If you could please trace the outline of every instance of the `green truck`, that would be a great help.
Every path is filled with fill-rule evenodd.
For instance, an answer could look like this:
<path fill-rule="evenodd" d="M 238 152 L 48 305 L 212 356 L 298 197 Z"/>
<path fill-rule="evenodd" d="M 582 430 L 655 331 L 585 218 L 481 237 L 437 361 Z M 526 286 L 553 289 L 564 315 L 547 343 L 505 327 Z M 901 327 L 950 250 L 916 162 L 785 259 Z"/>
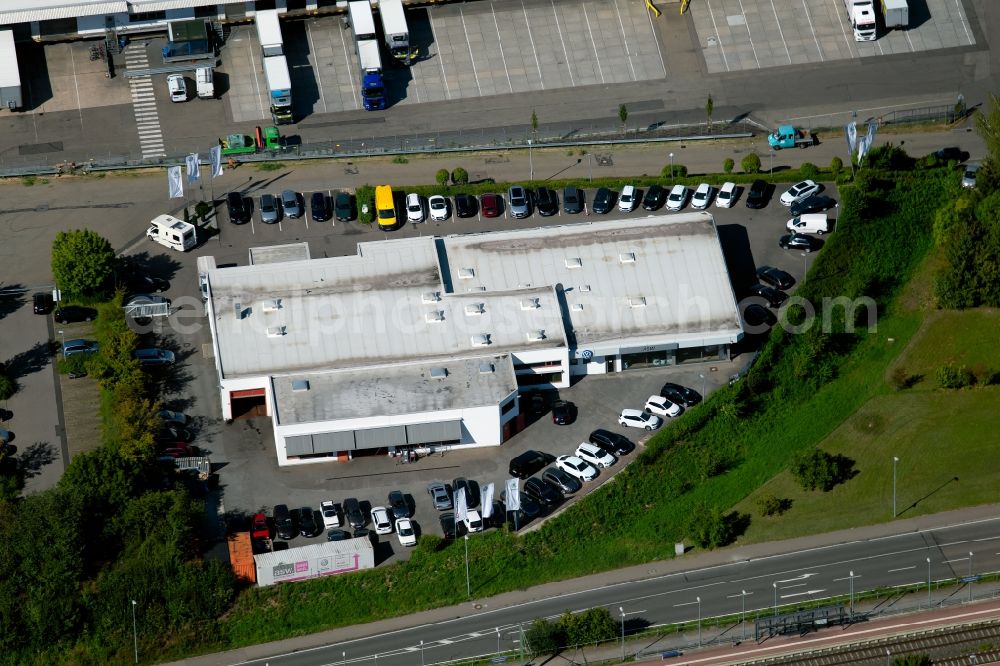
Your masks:
<path fill-rule="evenodd" d="M 222 156 L 230 156 L 256 153 L 261 150 L 282 150 L 283 144 L 279 130 L 275 127 L 262 128 L 258 126 L 255 130 L 255 135 L 231 134 L 218 140 L 222 149 Z"/>

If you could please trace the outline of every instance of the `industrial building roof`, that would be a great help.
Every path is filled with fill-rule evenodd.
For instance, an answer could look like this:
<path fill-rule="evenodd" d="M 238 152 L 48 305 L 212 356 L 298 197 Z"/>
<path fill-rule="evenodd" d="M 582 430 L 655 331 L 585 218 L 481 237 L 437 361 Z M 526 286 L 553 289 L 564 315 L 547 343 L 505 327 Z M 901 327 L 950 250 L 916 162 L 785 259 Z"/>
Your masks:
<path fill-rule="evenodd" d="M 614 220 L 532 229 L 446 236 L 441 240 L 447 260 L 444 282 L 458 291 L 483 287 L 487 293 L 529 287 L 560 285 L 571 322 L 570 345 L 579 348 L 609 341 L 625 346 L 651 340 L 689 341 L 723 335 L 739 336 L 740 318 L 714 221 L 710 214 L 701 212 L 623 220 Z"/>
<path fill-rule="evenodd" d="M 270 263 L 280 263 L 299 260 L 307 260 L 311 258 L 308 242 L 301 242 L 288 244 L 250 248 L 249 253 L 249 260 L 251 265 L 258 265 Z"/>
<path fill-rule="evenodd" d="M 208 271 L 218 359 L 223 378 L 306 372 L 466 357 L 567 346 L 565 327 L 556 294 L 550 285 L 496 293 L 477 291 L 448 294 L 441 286 L 436 238 L 424 237 L 359 244 L 359 255 L 215 269 Z"/>
<path fill-rule="evenodd" d="M 81 16 L 104 15 L 112 15 L 118 13 L 129 13 L 128 4 L 123 0 L 108 1 L 56 0 L 0 0 L 0 25 L 10 25 L 20 23 L 68 18 Z"/>
<path fill-rule="evenodd" d="M 284 426 L 302 423 L 364 418 L 377 415 L 381 418 L 499 404 L 517 389 L 513 365 L 508 355 L 445 360 L 435 363 L 401 364 L 390 367 L 357 369 L 318 373 L 284 375 L 271 377 L 276 412 L 273 416 L 277 424 Z"/>

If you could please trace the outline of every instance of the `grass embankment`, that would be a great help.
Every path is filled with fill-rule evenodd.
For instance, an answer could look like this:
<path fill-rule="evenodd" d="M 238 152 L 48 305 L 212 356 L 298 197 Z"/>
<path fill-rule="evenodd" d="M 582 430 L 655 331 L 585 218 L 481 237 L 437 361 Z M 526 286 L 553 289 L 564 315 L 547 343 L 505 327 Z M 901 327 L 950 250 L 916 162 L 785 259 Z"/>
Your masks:
<path fill-rule="evenodd" d="M 843 313 L 833 315 L 833 329 L 826 334 L 816 327 L 801 336 L 775 331 L 751 372 L 735 386 L 725 388 L 653 439 L 642 455 L 610 484 L 532 534 L 516 539 L 504 533 L 488 534 L 469 543 L 473 593 L 477 597 L 671 556 L 673 543 L 688 537 L 690 517 L 706 505 L 726 512 L 784 469 L 793 457 L 838 431 L 868 399 L 885 391 L 884 372 L 919 327 L 920 316 L 912 312 L 893 313 L 889 305 L 929 249 L 934 208 L 954 186 L 953 174 L 941 171 L 884 174 L 883 190 L 864 198 L 852 190 L 845 192 L 838 232 L 830 237 L 799 294 L 818 304 L 824 297 L 874 297 L 882 315 L 877 331 L 843 332 Z M 246 591 L 220 623 L 216 647 L 245 645 L 464 601 L 464 556 L 457 546 L 433 551 L 433 539 L 426 539 L 409 562 L 352 576 Z"/>

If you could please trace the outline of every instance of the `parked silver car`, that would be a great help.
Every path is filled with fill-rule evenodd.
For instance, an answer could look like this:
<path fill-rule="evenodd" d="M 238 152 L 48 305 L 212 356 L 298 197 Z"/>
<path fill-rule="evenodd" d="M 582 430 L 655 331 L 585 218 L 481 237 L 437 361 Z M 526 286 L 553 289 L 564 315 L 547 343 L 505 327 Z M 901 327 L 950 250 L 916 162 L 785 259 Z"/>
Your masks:
<path fill-rule="evenodd" d="M 511 215 L 515 218 L 527 218 L 531 213 L 531 207 L 530 196 L 524 187 L 517 185 L 509 187 L 508 194 L 508 203 Z"/>
<path fill-rule="evenodd" d="M 281 194 L 281 205 L 285 215 L 290 218 L 295 219 L 303 216 L 303 209 L 301 201 L 301 196 L 297 193 L 291 190 L 284 190 Z"/>
<path fill-rule="evenodd" d="M 268 224 L 273 224 L 279 222 L 281 214 L 277 199 L 271 194 L 262 194 L 260 197 L 260 213 L 262 222 Z"/>

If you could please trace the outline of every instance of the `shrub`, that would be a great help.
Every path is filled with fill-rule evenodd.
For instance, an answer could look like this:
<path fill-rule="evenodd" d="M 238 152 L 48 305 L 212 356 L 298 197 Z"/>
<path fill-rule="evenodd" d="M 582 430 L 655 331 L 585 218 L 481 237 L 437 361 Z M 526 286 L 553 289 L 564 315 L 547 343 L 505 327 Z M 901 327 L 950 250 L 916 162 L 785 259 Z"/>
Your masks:
<path fill-rule="evenodd" d="M 969 369 L 964 366 L 957 367 L 950 363 L 937 369 L 935 376 L 939 387 L 947 389 L 957 389 L 967 387 L 974 385 L 976 381 L 976 377 Z"/>
<path fill-rule="evenodd" d="M 731 158 L 727 158 L 724 160 L 723 167 L 724 173 L 729 174 L 733 171 L 735 164 L 734 160 Z"/>
<path fill-rule="evenodd" d="M 7 400 L 15 394 L 17 387 L 16 382 L 4 372 L 0 374 L 0 400 Z"/>
<path fill-rule="evenodd" d="M 358 220 L 362 223 L 371 224 L 374 218 L 374 187 L 369 185 L 364 185 L 358 188 L 355 195 L 357 208 Z"/>
<path fill-rule="evenodd" d="M 933 662 L 928 654 L 909 654 L 895 657 L 892 662 L 892 666 L 931 666 Z"/>
<path fill-rule="evenodd" d="M 815 165 L 809 162 L 804 162 L 799 169 L 800 179 L 817 179 L 820 174 L 819 168 Z"/>
<path fill-rule="evenodd" d="M 407 157 L 399 155 L 394 157 L 391 161 L 395 164 L 408 164 L 409 160 Z"/>
<path fill-rule="evenodd" d="M 829 168 L 835 180 L 840 174 L 843 169 L 843 162 L 840 157 L 835 156 L 831 160 Z"/>
<path fill-rule="evenodd" d="M 581 613 L 573 613 L 566 611 L 557 622 L 558 632 L 565 645 L 570 646 L 597 642 L 615 638 L 618 633 L 618 621 L 611 614 L 607 608 L 599 607 L 589 609 Z"/>
<path fill-rule="evenodd" d="M 742 158 L 741 165 L 742 171 L 749 174 L 754 173 L 759 173 L 761 168 L 761 162 L 759 156 L 755 153 L 751 153 Z"/>
<path fill-rule="evenodd" d="M 804 490 L 819 490 L 827 491 L 848 478 L 853 474 L 853 461 L 841 455 L 832 455 L 819 449 L 801 453 L 792 464 L 791 472 Z"/>
<path fill-rule="evenodd" d="M 454 184 L 459 185 L 463 185 L 468 184 L 469 178 L 468 172 L 464 168 L 460 167 L 456 167 L 451 174 L 451 179 Z"/>
<path fill-rule="evenodd" d="M 447 169 L 440 169 L 436 172 L 435 179 L 439 186 L 446 186 L 449 181 L 450 175 Z"/>
<path fill-rule="evenodd" d="M 564 637 L 558 625 L 543 619 L 536 619 L 525 633 L 526 647 L 532 656 L 556 654 L 565 643 Z"/>
<path fill-rule="evenodd" d="M 683 165 L 674 163 L 671 173 L 671 167 L 669 164 L 665 165 L 661 171 L 661 177 L 666 179 L 675 178 L 682 178 L 687 176 L 687 167 Z"/>
<path fill-rule="evenodd" d="M 691 512 L 686 532 L 695 544 L 703 548 L 714 548 L 723 546 L 731 542 L 734 537 L 730 521 L 721 512 L 717 507 L 710 507 L 702 502 Z"/>
<path fill-rule="evenodd" d="M 789 499 L 783 498 L 779 498 L 772 493 L 768 493 L 758 497 L 755 502 L 757 510 L 764 516 L 781 515 L 790 507 L 791 503 Z"/>

